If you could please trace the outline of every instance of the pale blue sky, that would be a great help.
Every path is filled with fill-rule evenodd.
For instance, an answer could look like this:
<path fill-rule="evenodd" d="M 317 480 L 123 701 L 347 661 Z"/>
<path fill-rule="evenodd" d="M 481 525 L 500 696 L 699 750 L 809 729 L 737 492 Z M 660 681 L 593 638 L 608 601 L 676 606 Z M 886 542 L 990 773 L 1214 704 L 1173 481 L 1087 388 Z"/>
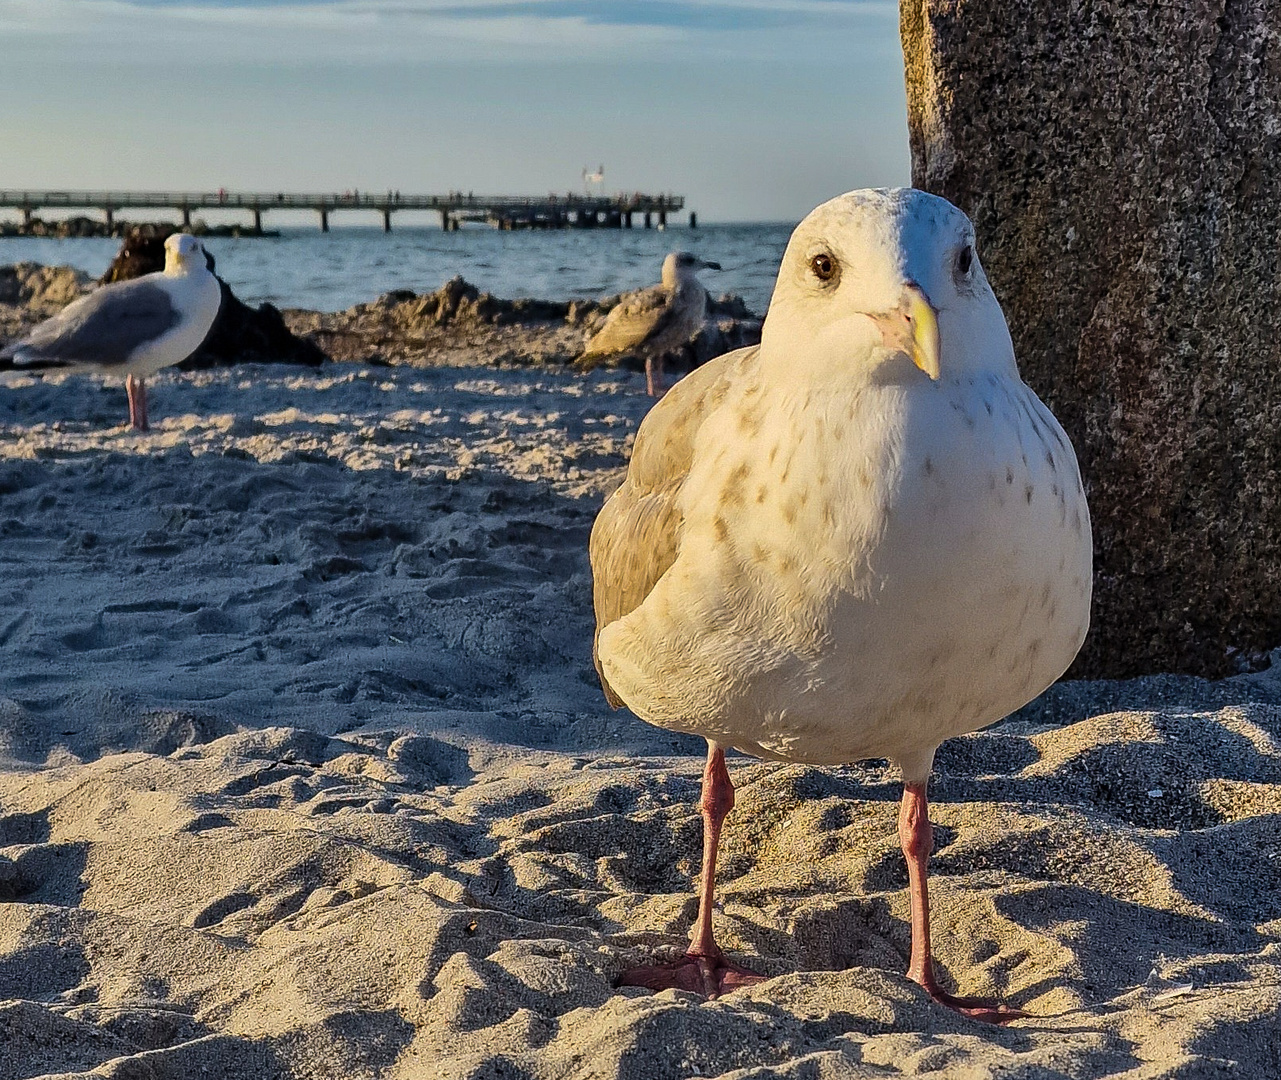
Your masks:
<path fill-rule="evenodd" d="M 679 191 L 704 220 L 794 220 L 825 199 L 852 187 L 909 182 L 902 62 L 894 0 L 308 0 L 0 0 L 0 187 L 307 190 L 364 189 L 430 193 L 452 189 L 525 194 L 579 189 L 582 166 L 605 164 L 607 190 Z"/>

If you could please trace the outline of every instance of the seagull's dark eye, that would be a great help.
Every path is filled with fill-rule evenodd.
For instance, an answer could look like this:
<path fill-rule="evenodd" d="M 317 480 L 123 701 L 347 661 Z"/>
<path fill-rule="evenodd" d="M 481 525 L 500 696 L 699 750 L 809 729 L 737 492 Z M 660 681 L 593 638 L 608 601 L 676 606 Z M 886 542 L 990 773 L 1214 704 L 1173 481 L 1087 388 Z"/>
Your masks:
<path fill-rule="evenodd" d="M 973 258 L 973 249 L 971 245 L 967 244 L 961 251 L 958 256 L 957 263 L 957 269 L 961 275 L 968 275 L 971 269 Z"/>
<path fill-rule="evenodd" d="M 838 265 L 834 257 L 827 253 L 821 253 L 811 257 L 809 265 L 812 272 L 821 282 L 830 282 L 838 276 Z"/>

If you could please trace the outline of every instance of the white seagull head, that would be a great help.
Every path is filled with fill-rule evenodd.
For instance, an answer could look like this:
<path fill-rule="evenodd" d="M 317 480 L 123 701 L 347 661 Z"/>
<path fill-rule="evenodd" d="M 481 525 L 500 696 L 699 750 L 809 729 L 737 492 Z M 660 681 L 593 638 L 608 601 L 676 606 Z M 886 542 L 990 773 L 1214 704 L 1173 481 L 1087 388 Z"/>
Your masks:
<path fill-rule="evenodd" d="M 673 251 L 666 256 L 663 263 L 661 279 L 664 286 L 674 288 L 680 283 L 681 279 L 696 280 L 695 275 L 699 269 L 721 269 L 721 264 L 705 260 L 698 256 L 686 251 Z"/>
<path fill-rule="evenodd" d="M 980 373 L 1017 374 L 1005 317 L 978 260 L 973 226 L 964 213 L 944 199 L 914 188 L 856 190 L 821 204 L 796 227 L 785 252 L 763 331 L 762 348 L 768 354 L 777 342 L 796 358 L 798 341 L 806 341 L 811 361 L 827 366 L 855 365 L 880 372 L 880 378 L 948 380 Z M 904 355 L 920 370 L 915 372 L 902 363 Z"/>
<path fill-rule="evenodd" d="M 177 233 L 169 236 L 165 242 L 165 272 L 170 273 L 195 269 L 203 269 L 207 266 L 203 246 L 191 234 Z"/>

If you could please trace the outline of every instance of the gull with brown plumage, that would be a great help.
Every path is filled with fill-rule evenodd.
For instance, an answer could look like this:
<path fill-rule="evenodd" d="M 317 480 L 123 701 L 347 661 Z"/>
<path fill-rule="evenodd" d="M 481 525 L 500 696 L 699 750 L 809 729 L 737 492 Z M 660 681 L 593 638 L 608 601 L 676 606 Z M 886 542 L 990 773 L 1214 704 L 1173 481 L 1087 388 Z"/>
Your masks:
<path fill-rule="evenodd" d="M 648 394 L 657 397 L 665 392 L 663 362 L 664 355 L 686 344 L 701 329 L 706 317 L 708 294 L 696 276 L 697 270 L 705 268 L 721 270 L 720 264 L 702 259 L 688 252 L 678 251 L 666 255 L 662 267 L 660 284 L 636 291 L 624 297 L 609 311 L 604 324 L 586 343 L 584 352 L 577 362 L 580 368 L 591 368 L 604 359 L 635 355 L 644 359 Z"/>
<path fill-rule="evenodd" d="M 854 191 L 818 207 L 795 230 L 781 264 L 760 346 L 720 356 L 681 381 L 651 410 L 639 429 L 626 479 L 601 510 L 589 541 L 597 622 L 595 664 L 607 697 L 652 724 L 705 737 L 709 750 L 703 782 L 704 850 L 699 915 L 684 959 L 627 971 L 622 983 L 716 995 L 761 978 L 727 957 L 714 939 L 712 915 L 718 839 L 735 798 L 724 756 L 729 747 L 766 759 L 822 766 L 883 757 L 898 765 L 905 783 L 898 832 L 908 869 L 912 945 L 907 974 L 936 1001 L 982 1021 L 1003 1022 L 1024 1014 L 994 1002 L 954 996 L 940 985 L 931 954 L 926 866 L 932 845 L 926 789 L 936 749 L 944 740 L 988 725 L 1027 703 L 1063 673 L 1083 642 L 1090 612 L 1092 548 L 1088 509 L 1072 445 L 1053 415 L 1020 379 L 1003 313 L 978 261 L 972 224 L 954 205 L 919 190 Z"/>

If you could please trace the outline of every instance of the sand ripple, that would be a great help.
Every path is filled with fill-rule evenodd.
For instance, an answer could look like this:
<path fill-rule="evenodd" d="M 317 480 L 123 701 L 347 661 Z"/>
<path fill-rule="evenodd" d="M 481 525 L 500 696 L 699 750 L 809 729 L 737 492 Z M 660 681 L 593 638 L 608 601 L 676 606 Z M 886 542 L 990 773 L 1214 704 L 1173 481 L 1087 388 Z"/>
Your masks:
<path fill-rule="evenodd" d="M 901 976 L 908 946 L 906 876 L 894 833 L 899 784 L 878 762 L 832 770 L 731 760 L 739 798 L 723 842 L 721 935 L 738 957 L 773 978 L 717 1002 L 610 986 L 625 965 L 681 946 L 700 847 L 697 745 L 606 709 L 591 670 L 586 534 L 647 404 L 636 376 L 332 367 L 317 373 L 246 368 L 157 379 L 152 435 L 122 432 L 123 392 L 88 378 L 0 386 L 0 1077 L 159 1078 L 568 1078 L 837 1080 L 930 1074 L 955 1078 L 1279 1076 L 1281 1065 L 1281 691 L 1275 677 L 1068 685 L 1000 727 L 944 745 L 933 790 L 937 843 L 932 883 L 938 958 L 963 993 L 1000 995 L 1035 1015 L 1003 1030 L 941 1011 Z"/>

